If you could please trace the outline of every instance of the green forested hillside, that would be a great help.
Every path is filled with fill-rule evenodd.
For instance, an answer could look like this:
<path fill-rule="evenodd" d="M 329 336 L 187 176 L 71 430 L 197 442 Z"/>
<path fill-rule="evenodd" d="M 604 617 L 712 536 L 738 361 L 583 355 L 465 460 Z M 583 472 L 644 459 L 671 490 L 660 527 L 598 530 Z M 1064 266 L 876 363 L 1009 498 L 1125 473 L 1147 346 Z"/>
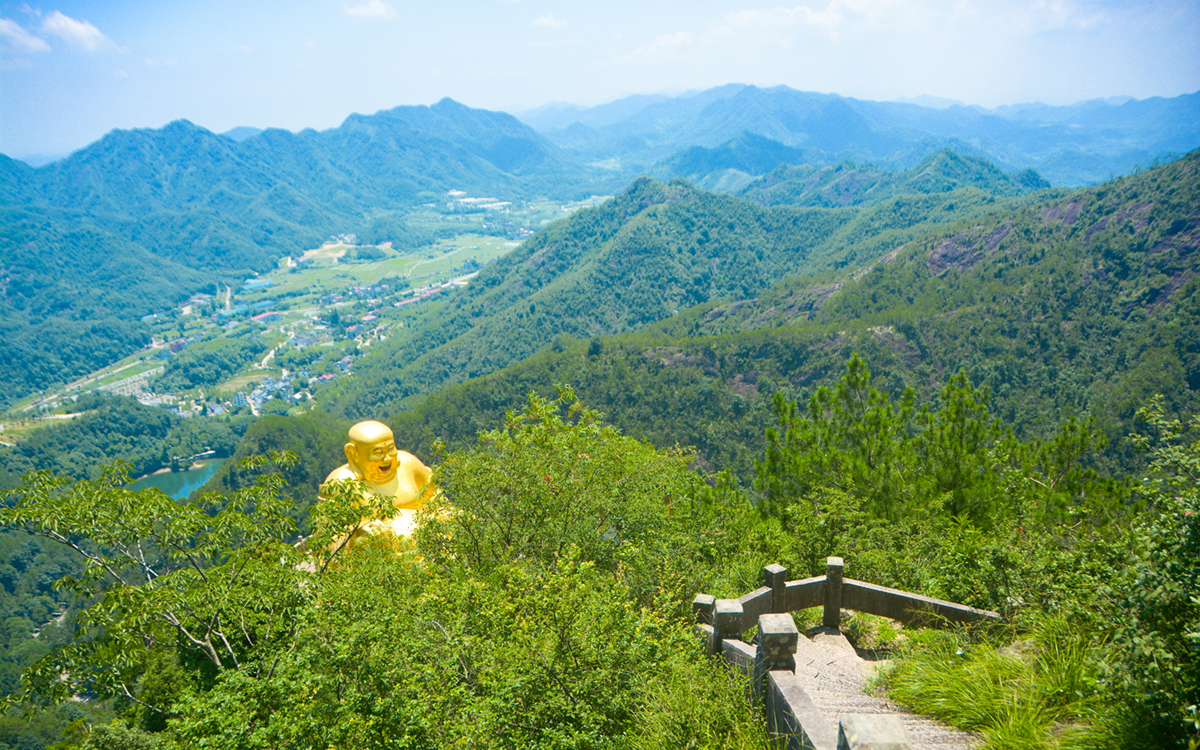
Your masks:
<path fill-rule="evenodd" d="M 49 383 L 67 382 L 117 360 L 145 343 L 150 333 L 140 317 L 186 298 L 187 291 L 205 284 L 205 276 L 184 264 L 166 259 L 76 213 L 53 209 L 0 208 L 0 381 L 3 385 L 0 404 Z"/>
<path fill-rule="evenodd" d="M 656 449 L 620 434 L 563 388 L 554 402 L 536 398 L 461 449 L 442 454 L 434 477 L 443 492 L 426 507 L 414 538 L 334 551 L 331 541 L 360 521 L 359 497 L 334 494 L 316 507 L 313 538 L 294 546 L 293 512 L 279 475 L 246 476 L 234 494 L 181 505 L 153 490 L 132 494 L 112 475 L 72 486 L 42 473 L 3 498 L 0 523 L 84 551 L 88 573 L 63 584 L 91 598 L 69 634 L 26 670 L 14 703 L 27 710 L 85 695 L 111 699 L 119 718 L 108 727 L 79 720 L 66 729 L 62 749 L 111 747 L 448 747 L 769 748 L 759 707 L 746 702 L 746 684 L 706 656 L 690 630 L 690 603 L 698 590 L 731 597 L 754 587 L 765 560 L 781 562 L 795 578 L 818 573 L 827 554 L 845 555 L 858 579 L 1003 611 L 1005 624 L 989 629 L 923 630 L 854 614 L 842 621 L 854 643 L 898 657 L 884 684 L 909 705 L 982 733 L 988 748 L 1186 748 L 1197 732 L 1187 706 L 1200 683 L 1199 660 L 1187 637 L 1200 623 L 1188 600 L 1200 572 L 1200 498 L 1190 474 L 1200 460 L 1183 426 L 1150 404 L 1144 443 L 1154 464 L 1135 482 L 1101 480 L 1084 467 L 1096 437 L 1086 425 L 1071 421 L 1047 441 L 1022 442 L 1004 434 L 988 413 L 985 395 L 957 376 L 930 402 L 878 392 L 863 361 L 855 356 L 835 389 L 820 388 L 807 411 L 780 399 L 781 429 L 769 431 L 756 483 L 769 501 L 756 506 L 728 479 L 690 471 L 687 452 Z M 0 726 L 9 747 L 36 746 L 39 740 Z"/>
<path fill-rule="evenodd" d="M 781 285 L 750 305 L 717 307 L 668 324 L 672 333 L 720 333 L 791 324 L 830 330 L 855 320 L 907 361 L 915 383 L 936 380 L 941 371 L 966 368 L 975 383 L 987 386 L 1007 408 L 1006 419 L 1017 424 L 1047 424 L 1047 414 L 1090 413 L 1110 430 L 1128 422 L 1137 406 L 1157 391 L 1168 395 L 1172 409 L 1195 409 L 1194 393 L 1200 385 L 1200 322 L 1195 280 L 1200 231 L 1200 153 L 1194 153 L 1174 163 L 1053 200 L 1000 211 L 989 217 L 930 234 L 849 281 L 815 285 L 799 281 Z"/>
<path fill-rule="evenodd" d="M 496 370 L 548 346 L 559 335 L 587 338 L 636 330 L 713 299 L 747 300 L 792 274 L 828 271 L 881 256 L 933 227 L 979 214 L 997 203 L 993 196 L 969 188 L 945 195 L 898 197 L 865 209 L 765 208 L 740 199 L 704 192 L 678 181 L 663 184 L 642 178 L 621 195 L 597 208 L 583 211 L 546 229 L 505 258 L 483 270 L 470 286 L 454 294 L 440 314 L 378 346 L 357 365 L 357 374 L 330 403 L 337 413 L 353 416 L 393 409 L 402 399 Z"/>
<path fill-rule="evenodd" d="M 54 541 L 89 539 L 93 574 L 70 584 L 91 602 L 62 648 L 22 647 L 45 657 L 28 671 L 19 696 L 26 706 L 82 693 L 113 697 L 120 721 L 108 729 L 79 724 L 69 745 L 308 747 L 386 745 L 686 747 L 766 747 L 759 718 L 746 711 L 741 687 L 712 671 L 687 631 L 688 603 L 698 590 L 729 597 L 752 589 L 762 564 L 779 561 L 797 576 L 817 574 L 825 554 L 845 555 L 859 579 L 1002 611 L 1008 626 L 992 632 L 906 632 L 903 646 L 876 621 L 855 619 L 847 627 L 861 645 L 897 649 L 888 689 L 922 710 L 983 732 L 991 747 L 1187 747 L 1197 730 L 1188 708 L 1200 679 L 1193 647 L 1200 539 L 1193 421 L 1172 419 L 1198 411 L 1194 353 L 1200 315 L 1198 153 L 1177 162 L 1087 190 L 1002 202 L 975 190 L 890 200 L 868 209 L 775 209 L 647 179 L 610 203 L 555 226 L 445 304 L 449 322 L 487 301 L 527 326 L 487 329 L 540 331 L 530 319 L 572 309 L 551 293 L 573 275 L 648 305 L 673 301 L 688 258 L 742 260 L 746 278 L 708 282 L 746 299 L 712 299 L 656 321 L 638 319 L 635 306 L 593 307 L 592 317 L 638 329 L 612 336 L 551 334 L 546 349 L 496 372 L 405 402 L 388 398 L 407 370 L 359 361 L 356 403 L 391 410 L 398 442 L 435 463 L 441 495 L 407 553 L 381 545 L 342 564 L 326 543 L 361 516 L 357 500 L 339 497 L 318 506 L 306 550 L 295 547 L 296 521 L 339 456 L 347 422 L 321 413 L 257 421 L 239 450 L 243 455 L 289 449 L 301 457 L 272 479 L 263 463 L 231 467 L 214 481 L 227 495 L 181 505 L 155 492 L 132 494 L 111 474 L 73 488 L 44 472 L 5 496 L 0 523 Z M 761 231 L 780 226 L 795 243 L 818 236 L 806 255 L 822 273 L 770 281 L 755 268 L 784 268 L 788 249 L 763 243 Z M 451 355 L 489 364 L 504 357 L 478 343 Z M 607 414 L 603 418 L 552 384 L 565 382 Z M 996 656 L 1018 638 L 1037 660 Z M 34 591 L 11 562 L 14 590 Z M 440 334 L 418 326 L 407 346 Z M 18 557 L 27 537 L 0 546 Z M 557 401 L 525 396 L 531 390 L 559 393 Z M 729 250 L 708 256 L 700 237 Z"/>
<path fill-rule="evenodd" d="M 0 490 L 17 485 L 21 476 L 30 471 L 43 470 L 74 479 L 94 479 L 102 466 L 118 458 L 125 463 L 133 478 L 172 464 L 172 457 L 187 457 L 211 450 L 220 455 L 231 455 L 251 420 L 246 416 L 226 416 L 210 419 L 184 419 L 161 408 L 142 405 L 135 398 L 102 394 L 83 395 L 71 407 L 70 414 L 34 430 L 17 444 L 0 451 Z"/>
<path fill-rule="evenodd" d="M 896 195 L 946 193 L 965 187 L 974 187 L 996 196 L 1016 196 L 1051 186 L 1031 168 L 1012 175 L 1001 172 L 995 165 L 979 157 L 965 156 L 947 149 L 930 155 L 915 167 L 901 172 L 890 172 L 876 168 L 846 163 L 822 167 L 809 163 L 795 167 L 782 162 L 768 174 L 746 185 L 735 194 L 765 205 L 823 206 L 827 207 L 872 204 Z"/>
<path fill-rule="evenodd" d="M 437 393 L 407 412 L 385 397 L 413 383 L 405 377 L 417 368 L 362 367 L 353 391 L 355 415 L 395 412 L 394 423 L 421 448 L 440 437 L 459 445 L 520 401 L 531 387 L 548 394 L 556 383 L 569 383 L 625 431 L 662 445 L 695 445 L 704 464 L 748 477 L 773 414 L 769 398 L 777 389 L 799 397 L 837 376 L 849 354 L 861 351 L 884 389 L 896 395 L 909 385 L 928 398 L 959 369 L 991 395 L 991 411 L 1025 438 L 1045 437 L 1068 417 L 1092 417 L 1111 442 L 1100 463 L 1112 470 L 1128 469 L 1135 460 L 1123 436 L 1134 428 L 1133 413 L 1156 393 L 1166 394 L 1166 407 L 1184 414 L 1200 407 L 1200 282 L 1194 280 L 1200 236 L 1198 153 L 1178 162 L 1088 190 L 983 215 L 944 229 L 935 229 L 866 268 L 822 277 L 786 279 L 753 299 L 698 305 L 631 335 L 600 339 L 559 337 L 546 352 L 494 374 Z M 526 313 L 525 331 L 554 325 Z M 493 336 L 491 358 L 505 339 Z M 538 302 L 542 316 L 556 309 Z M 455 354 L 467 357 L 465 343 Z"/>

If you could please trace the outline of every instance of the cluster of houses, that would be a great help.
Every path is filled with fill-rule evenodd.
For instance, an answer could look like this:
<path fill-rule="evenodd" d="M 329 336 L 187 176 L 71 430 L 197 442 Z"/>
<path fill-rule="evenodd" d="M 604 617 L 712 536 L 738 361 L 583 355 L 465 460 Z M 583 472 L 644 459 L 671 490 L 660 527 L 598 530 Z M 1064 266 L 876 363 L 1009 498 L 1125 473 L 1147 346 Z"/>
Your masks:
<path fill-rule="evenodd" d="M 485 230 L 502 231 L 506 238 L 518 241 L 522 241 L 534 235 L 535 231 L 523 226 L 515 225 L 511 222 L 485 222 L 482 225 Z"/>
<path fill-rule="evenodd" d="M 462 210 L 507 211 L 511 209 L 511 202 L 497 200 L 496 198 L 486 197 L 479 198 L 467 196 L 466 192 L 459 190 L 449 190 L 446 195 L 451 199 L 446 203 L 446 208 L 451 211 Z"/>

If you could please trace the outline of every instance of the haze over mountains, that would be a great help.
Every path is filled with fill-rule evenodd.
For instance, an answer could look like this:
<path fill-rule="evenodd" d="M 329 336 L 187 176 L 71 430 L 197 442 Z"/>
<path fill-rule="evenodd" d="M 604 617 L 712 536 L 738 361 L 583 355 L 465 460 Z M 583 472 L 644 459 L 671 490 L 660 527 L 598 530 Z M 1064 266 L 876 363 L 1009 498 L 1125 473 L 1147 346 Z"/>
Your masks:
<path fill-rule="evenodd" d="M 1097 182 L 1171 154 L 1180 154 L 1200 145 L 1200 94 L 1117 103 L 1098 100 L 1062 107 L 1039 104 L 1016 105 L 988 110 L 978 107 L 954 106 L 936 109 L 907 103 L 866 101 L 834 95 L 799 91 L 785 86 L 764 89 L 748 85 L 732 84 L 674 97 L 636 96 L 588 109 L 553 104 L 519 115 L 561 147 L 590 161 L 619 160 L 612 167 L 627 170 L 647 169 L 675 151 L 694 146 L 715 148 L 745 132 L 767 138 L 785 146 L 803 149 L 810 163 L 832 163 L 847 158 L 871 161 L 890 169 L 909 169 L 929 153 L 943 146 L 990 159 L 1006 172 L 1034 168 L 1056 185 L 1072 186 Z"/>

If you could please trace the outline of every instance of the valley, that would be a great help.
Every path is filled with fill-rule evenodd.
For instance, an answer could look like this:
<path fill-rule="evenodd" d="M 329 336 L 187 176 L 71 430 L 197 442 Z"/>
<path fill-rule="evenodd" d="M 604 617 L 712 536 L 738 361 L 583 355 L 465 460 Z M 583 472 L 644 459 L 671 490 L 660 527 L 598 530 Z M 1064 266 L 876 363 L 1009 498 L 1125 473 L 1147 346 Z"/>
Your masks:
<path fill-rule="evenodd" d="M 165 407 L 180 415 L 218 414 L 247 406 L 255 415 L 272 393 L 256 387 L 265 381 L 305 381 L 289 411 L 296 414 L 312 406 L 313 390 L 349 369 L 328 364 L 361 353 L 394 325 L 405 326 L 424 312 L 416 304 L 434 302 L 450 290 L 468 283 L 480 269 L 519 246 L 539 226 L 604 199 L 595 197 L 581 203 L 551 204 L 546 202 L 484 209 L 462 191 L 451 191 L 440 213 L 430 204 L 414 209 L 412 222 L 437 229 L 447 237 L 415 250 L 399 251 L 389 241 L 378 245 L 359 245 L 357 235 L 343 235 L 281 259 L 277 268 L 219 288 L 218 295 L 196 293 L 178 307 L 143 317 L 151 332 L 151 345 L 61 387 L 33 395 L 12 405 L 0 428 L 0 441 L 17 440 L 39 421 L 59 414 L 81 395 L 97 392 L 138 397 L 143 403 Z M 163 374 L 166 361 L 192 344 L 247 335 L 247 327 L 270 348 L 266 357 L 250 362 L 208 388 L 190 387 L 162 392 L 154 388 L 155 376 Z M 279 354 L 278 362 L 295 362 L 294 352 L 313 347 L 325 356 L 306 359 L 300 370 L 268 365 Z M 330 316 L 341 325 L 329 325 Z"/>

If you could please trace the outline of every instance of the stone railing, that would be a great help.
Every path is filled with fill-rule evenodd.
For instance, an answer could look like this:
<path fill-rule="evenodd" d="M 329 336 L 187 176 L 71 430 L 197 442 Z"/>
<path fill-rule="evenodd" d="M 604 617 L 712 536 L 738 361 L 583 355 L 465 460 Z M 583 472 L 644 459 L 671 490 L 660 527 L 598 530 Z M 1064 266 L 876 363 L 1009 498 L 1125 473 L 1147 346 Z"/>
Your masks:
<path fill-rule="evenodd" d="M 829 750 L 836 748 L 875 747 L 903 748 L 909 746 L 895 716 L 843 716 L 837 734 L 796 679 L 794 656 L 801 636 L 790 612 L 823 606 L 822 627 L 840 629 L 841 609 L 866 612 L 909 624 L 937 625 L 1000 621 L 997 613 L 845 578 L 842 558 L 829 557 L 825 576 L 787 582 L 787 569 L 775 564 L 763 569 L 764 586 L 737 599 L 718 599 L 708 594 L 697 594 L 693 603 L 697 634 L 704 640 L 709 654 L 722 656 L 728 664 L 750 678 L 752 698 L 764 709 L 768 731 L 787 748 Z M 741 635 L 755 625 L 759 630 L 754 644 L 744 642 Z"/>

